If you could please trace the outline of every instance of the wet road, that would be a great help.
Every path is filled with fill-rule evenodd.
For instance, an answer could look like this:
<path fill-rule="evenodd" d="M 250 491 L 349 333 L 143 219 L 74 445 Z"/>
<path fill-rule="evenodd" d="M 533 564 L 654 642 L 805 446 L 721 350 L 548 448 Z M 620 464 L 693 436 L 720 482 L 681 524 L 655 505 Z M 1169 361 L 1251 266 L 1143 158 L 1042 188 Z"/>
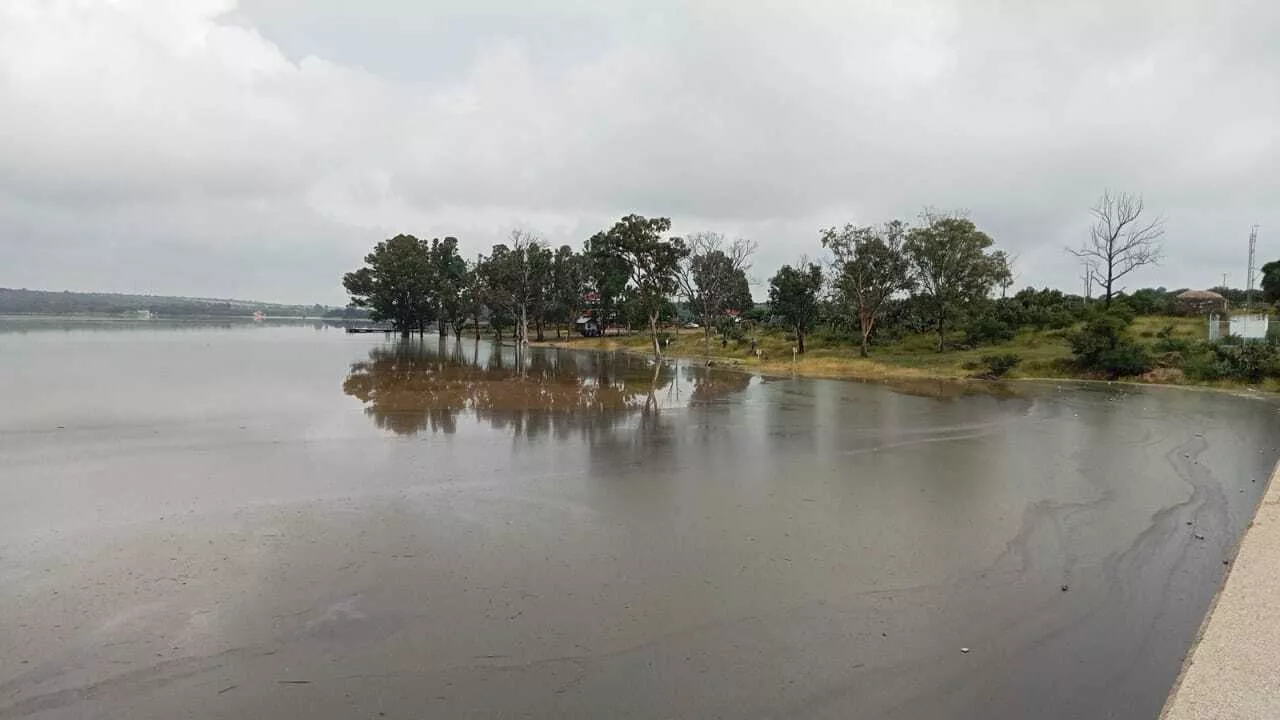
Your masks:
<path fill-rule="evenodd" d="M 0 718 L 476 717 L 797 718 L 1155 718 L 1276 458 L 1280 426 L 1276 403 L 1206 393 L 1135 388 L 1031 386 L 1014 393 L 958 395 L 944 387 L 905 388 L 800 379 L 766 380 L 690 367 L 652 367 L 642 359 L 549 351 L 518 359 L 487 344 L 398 343 L 306 327 L 0 333 Z"/>

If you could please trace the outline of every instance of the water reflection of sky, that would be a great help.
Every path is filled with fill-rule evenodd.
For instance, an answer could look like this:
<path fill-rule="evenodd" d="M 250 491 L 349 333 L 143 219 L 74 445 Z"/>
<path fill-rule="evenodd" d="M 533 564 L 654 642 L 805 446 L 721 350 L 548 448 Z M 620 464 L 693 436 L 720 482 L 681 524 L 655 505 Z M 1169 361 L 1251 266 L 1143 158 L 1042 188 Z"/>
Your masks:
<path fill-rule="evenodd" d="M 749 387 L 750 375 L 652 361 L 644 357 L 620 353 L 582 353 L 536 348 L 517 353 L 514 347 L 464 339 L 459 342 L 425 337 L 372 348 L 367 359 L 353 363 L 342 390 L 365 404 L 365 412 L 380 427 L 402 435 L 425 431 L 455 433 L 460 418 L 471 418 L 528 436 L 569 431 L 591 431 L 613 428 L 639 418 L 652 418 L 667 409 L 707 403 Z"/>

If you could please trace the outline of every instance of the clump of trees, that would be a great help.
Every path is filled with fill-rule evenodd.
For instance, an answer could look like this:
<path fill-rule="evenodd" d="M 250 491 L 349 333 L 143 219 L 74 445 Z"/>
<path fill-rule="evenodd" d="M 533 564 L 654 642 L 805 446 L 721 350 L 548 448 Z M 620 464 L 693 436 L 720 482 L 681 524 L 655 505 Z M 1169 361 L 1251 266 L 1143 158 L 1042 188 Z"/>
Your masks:
<path fill-rule="evenodd" d="M 917 228 L 896 219 L 879 227 L 846 225 L 821 231 L 822 245 L 834 255 L 828 277 L 817 264 L 802 263 L 800 267 L 784 266 L 770 282 L 770 307 L 774 315 L 796 335 L 798 352 L 804 352 L 804 338 L 825 315 L 829 326 L 852 325 L 856 330 L 862 355 L 868 356 L 875 332 L 887 322 L 901 330 L 917 332 L 927 329 L 936 334 L 936 349 L 940 352 L 948 348 L 948 332 L 962 319 L 981 317 L 976 311 L 986 302 L 994 289 L 1007 283 L 1011 277 L 1008 259 L 1004 252 L 992 249 L 995 242 L 963 214 L 925 211 Z M 974 327 L 969 331 L 975 340 L 990 341 L 1008 336 L 1004 329 Z"/>
<path fill-rule="evenodd" d="M 670 298 L 680 292 L 691 305 L 699 307 L 705 325 L 710 326 L 725 312 L 745 312 L 752 304 L 745 271 L 756 245 L 744 240 L 725 243 L 721 237 L 707 232 L 692 236 L 690 242 L 669 235 L 670 219 L 629 215 L 587 240 L 581 253 L 566 245 L 553 250 L 532 231 L 515 229 L 507 240 L 469 262 L 460 255 L 456 238 L 425 240 L 402 234 L 379 243 L 365 258 L 364 266 L 343 276 L 353 307 L 367 310 L 372 320 L 389 323 L 403 335 L 426 331 L 434 322 L 439 333 L 460 336 L 468 324 L 478 330 L 485 318 L 498 337 L 510 326 L 517 344 L 544 340 L 547 327 L 555 325 L 557 334 L 589 308 L 602 324 L 639 319 L 649 327 L 655 355 L 661 355 L 659 323 L 675 316 Z"/>

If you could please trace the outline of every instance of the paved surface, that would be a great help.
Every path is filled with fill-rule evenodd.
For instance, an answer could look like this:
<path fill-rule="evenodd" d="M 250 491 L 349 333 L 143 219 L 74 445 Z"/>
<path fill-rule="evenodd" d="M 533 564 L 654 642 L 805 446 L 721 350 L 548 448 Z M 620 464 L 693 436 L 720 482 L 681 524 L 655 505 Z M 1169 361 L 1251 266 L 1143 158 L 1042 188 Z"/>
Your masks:
<path fill-rule="evenodd" d="M 1163 720 L 1219 720 L 1280 718 L 1280 574 L 1277 569 L 1280 559 L 1280 471 L 1278 466 L 1252 526 L 1243 538 L 1235 563 L 1223 590 L 1202 631 L 1202 635 L 1165 710 Z"/>

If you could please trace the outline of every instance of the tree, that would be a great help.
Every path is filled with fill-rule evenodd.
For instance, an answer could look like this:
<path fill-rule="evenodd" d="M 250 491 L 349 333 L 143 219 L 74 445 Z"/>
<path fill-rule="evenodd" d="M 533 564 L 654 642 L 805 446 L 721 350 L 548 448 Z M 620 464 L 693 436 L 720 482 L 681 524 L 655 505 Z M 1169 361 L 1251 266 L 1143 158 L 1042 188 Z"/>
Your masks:
<path fill-rule="evenodd" d="M 576 318 L 581 307 L 586 290 L 586 270 L 585 259 L 582 255 L 575 253 L 570 246 L 564 245 L 557 249 L 552 260 L 551 279 L 551 303 L 550 316 L 553 322 L 557 323 L 557 338 L 561 336 L 560 324 L 572 324 Z"/>
<path fill-rule="evenodd" d="M 688 255 L 688 249 L 680 238 L 663 239 L 662 234 L 670 230 L 671 224 L 669 218 L 647 218 L 633 214 L 621 218 L 610 230 L 594 235 L 590 242 L 593 249 L 607 265 L 611 257 L 624 261 L 629 269 L 630 280 L 636 292 L 637 298 L 648 319 L 655 357 L 662 356 L 657 327 L 659 317 L 668 299 L 677 289 L 677 277 L 681 261 Z"/>
<path fill-rule="evenodd" d="M 822 243 L 834 256 L 835 277 L 833 284 L 838 301 L 851 310 L 857 316 L 861 337 L 861 356 L 869 356 L 869 338 L 888 300 L 895 295 L 914 287 L 910 263 L 903 250 L 907 229 L 904 223 L 894 220 L 880 228 L 855 226 L 847 224 L 842 228 L 829 228 L 821 232 Z"/>
<path fill-rule="evenodd" d="M 431 286 L 431 295 L 435 302 L 437 316 L 440 326 L 440 335 L 444 337 L 446 324 L 452 327 L 455 337 L 459 337 L 469 315 L 466 294 L 468 282 L 468 273 L 467 264 L 458 251 L 458 240 L 454 237 L 447 237 L 442 240 L 432 239 L 428 254 L 429 258 L 429 279 Z"/>
<path fill-rule="evenodd" d="M 1265 263 L 1261 269 L 1262 273 L 1261 288 L 1263 292 L 1264 301 L 1268 304 L 1274 304 L 1280 301 L 1280 260 Z"/>
<path fill-rule="evenodd" d="M 1144 203 L 1142 196 L 1122 192 L 1114 196 L 1109 191 L 1105 192 L 1091 211 L 1095 219 L 1089 238 L 1079 249 L 1068 248 L 1068 252 L 1087 261 L 1089 283 L 1100 287 L 1104 293 L 1104 307 L 1110 307 L 1114 290 L 1114 283 L 1140 267 L 1158 263 L 1162 253 L 1161 239 L 1164 233 L 1164 218 L 1143 219 Z"/>
<path fill-rule="evenodd" d="M 756 250 L 756 243 L 740 238 L 726 245 L 722 234 L 711 232 L 694 233 L 685 240 L 690 253 L 682 265 L 676 279 L 680 292 L 697 315 L 703 328 L 706 353 L 710 352 L 711 333 L 717 319 L 727 310 L 743 312 L 753 305 L 746 274 L 751 256 Z"/>
<path fill-rule="evenodd" d="M 528 343 L 528 324 L 531 309 L 536 310 L 543 297 L 550 268 L 550 251 L 543 247 L 537 236 L 527 230 L 515 229 L 510 234 L 510 245 L 502 244 L 493 246 L 490 256 L 481 263 L 482 281 L 486 288 L 486 303 L 505 312 L 515 319 L 517 343 L 522 346 Z"/>
<path fill-rule="evenodd" d="M 621 301 L 632 271 L 626 260 L 611 251 L 603 233 L 598 233 L 585 242 L 583 258 L 586 289 L 595 298 L 594 302 L 599 310 L 602 333 L 618 316 Z"/>
<path fill-rule="evenodd" d="M 1000 251 L 987 251 L 995 242 L 961 214 L 943 214 L 927 211 L 921 216 L 925 224 L 909 231 L 903 247 L 938 337 L 937 349 L 940 353 L 946 349 L 946 332 L 948 322 L 961 308 L 975 300 L 986 298 L 996 286 L 1009 275 L 1006 256 Z"/>
<path fill-rule="evenodd" d="M 819 297 L 823 284 L 822 268 L 815 264 L 802 262 L 799 267 L 783 265 L 770 281 L 769 297 L 770 307 L 773 314 L 783 319 L 796 335 L 798 353 L 805 353 L 805 336 L 812 328 L 819 312 Z"/>
<path fill-rule="evenodd" d="M 343 285 L 351 297 L 351 306 L 369 309 L 373 321 L 389 321 L 406 338 L 415 327 L 421 332 L 434 316 L 430 279 L 431 275 L 429 247 L 415 236 L 402 234 L 381 242 L 365 258 L 365 266 L 343 276 Z"/>

